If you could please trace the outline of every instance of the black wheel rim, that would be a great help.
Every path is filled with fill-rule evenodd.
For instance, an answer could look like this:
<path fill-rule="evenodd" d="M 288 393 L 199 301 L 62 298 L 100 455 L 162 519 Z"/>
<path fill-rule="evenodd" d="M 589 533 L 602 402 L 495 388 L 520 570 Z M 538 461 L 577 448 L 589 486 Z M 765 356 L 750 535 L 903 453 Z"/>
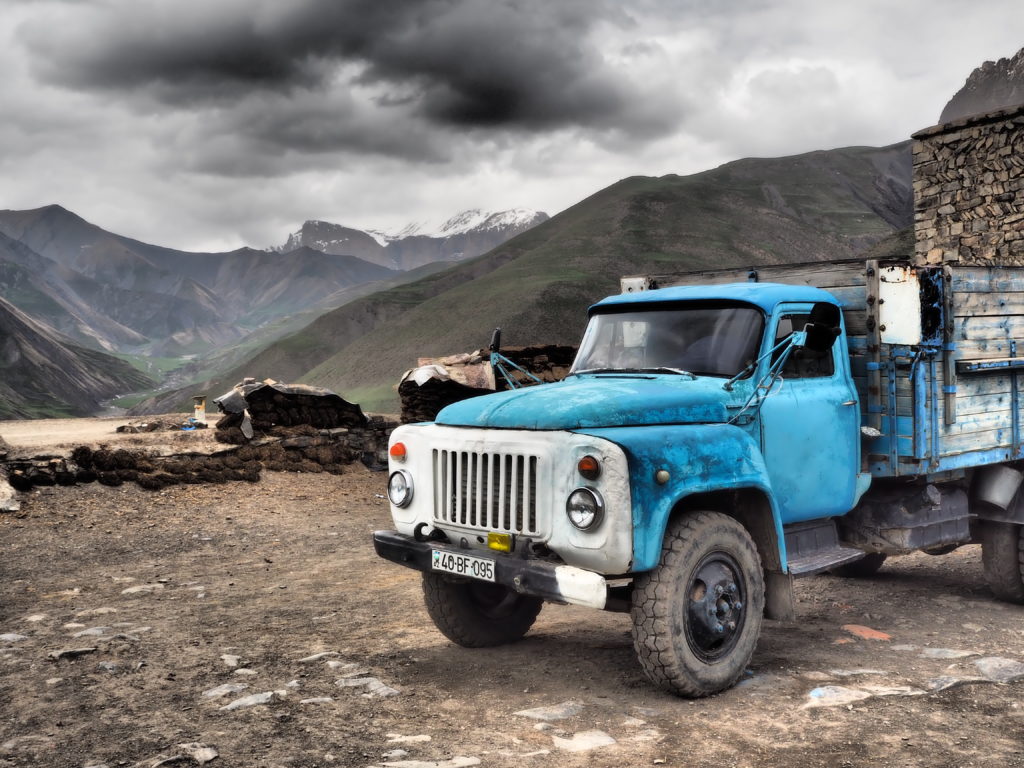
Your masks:
<path fill-rule="evenodd" d="M 466 583 L 467 589 L 470 599 L 479 612 L 484 616 L 491 619 L 499 619 L 506 618 L 513 614 L 518 605 L 519 597 L 516 593 L 501 585 L 475 582 Z"/>
<path fill-rule="evenodd" d="M 741 567 L 729 553 L 717 551 L 706 554 L 692 571 L 687 587 L 687 600 L 685 620 L 685 634 L 690 650 L 704 662 L 713 663 L 727 656 L 737 643 L 744 627 L 747 603 Z"/>

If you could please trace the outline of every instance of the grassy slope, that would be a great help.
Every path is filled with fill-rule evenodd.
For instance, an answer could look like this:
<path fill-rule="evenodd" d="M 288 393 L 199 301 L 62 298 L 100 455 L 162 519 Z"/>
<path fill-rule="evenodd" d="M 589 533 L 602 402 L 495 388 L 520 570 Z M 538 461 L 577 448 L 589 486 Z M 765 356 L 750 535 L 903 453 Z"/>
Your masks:
<path fill-rule="evenodd" d="M 419 281 L 368 296 L 322 316 L 301 331 L 283 339 L 215 381 L 207 390 L 225 389 L 244 375 L 294 380 L 330 387 L 371 410 L 396 410 L 395 384 L 402 371 L 415 365 L 417 357 L 447 354 L 485 346 L 494 327 L 503 326 L 506 344 L 576 342 L 584 325 L 586 305 L 617 290 L 619 276 L 632 273 L 845 258 L 851 257 L 911 220 L 909 146 L 905 143 L 888 148 L 851 148 L 769 160 L 742 160 L 694 176 L 635 177 L 622 180 L 485 255 Z"/>

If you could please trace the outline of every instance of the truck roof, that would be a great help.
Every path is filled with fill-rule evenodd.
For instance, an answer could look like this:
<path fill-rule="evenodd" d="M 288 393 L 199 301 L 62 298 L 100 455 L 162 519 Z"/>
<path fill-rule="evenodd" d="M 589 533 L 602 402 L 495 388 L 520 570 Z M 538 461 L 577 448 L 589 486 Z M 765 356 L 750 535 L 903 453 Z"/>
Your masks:
<path fill-rule="evenodd" d="M 589 308 L 591 312 L 607 307 L 634 304 L 702 300 L 738 301 L 755 305 L 770 313 L 781 302 L 797 302 L 806 303 L 825 302 L 842 306 L 836 298 L 824 290 L 811 286 L 774 283 L 739 282 L 725 284 L 680 286 L 609 296 Z"/>

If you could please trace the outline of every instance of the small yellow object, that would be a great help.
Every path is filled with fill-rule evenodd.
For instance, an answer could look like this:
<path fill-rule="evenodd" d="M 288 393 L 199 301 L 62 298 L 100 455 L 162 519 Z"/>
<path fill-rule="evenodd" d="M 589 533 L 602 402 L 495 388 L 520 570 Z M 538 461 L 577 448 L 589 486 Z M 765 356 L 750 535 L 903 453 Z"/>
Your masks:
<path fill-rule="evenodd" d="M 503 552 L 511 552 L 512 546 L 512 534 L 489 532 L 487 536 L 487 544 L 490 549 Z"/>
<path fill-rule="evenodd" d="M 657 483 L 663 485 L 667 483 L 670 479 L 670 475 L 668 471 L 664 469 L 661 469 L 656 472 L 655 479 Z"/>

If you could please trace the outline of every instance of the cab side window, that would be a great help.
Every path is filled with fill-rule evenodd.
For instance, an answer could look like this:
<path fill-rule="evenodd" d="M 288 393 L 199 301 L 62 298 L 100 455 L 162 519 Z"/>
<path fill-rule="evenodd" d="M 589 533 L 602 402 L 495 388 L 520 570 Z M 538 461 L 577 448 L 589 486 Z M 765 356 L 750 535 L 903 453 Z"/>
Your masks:
<path fill-rule="evenodd" d="M 834 359 L 832 349 L 822 352 L 815 352 L 805 348 L 792 350 L 784 366 L 782 373 L 784 378 L 806 378 L 829 377 L 834 374 Z M 775 345 L 779 344 L 793 332 L 803 330 L 809 319 L 809 313 L 794 313 L 782 316 L 779 321 L 776 333 Z"/>

